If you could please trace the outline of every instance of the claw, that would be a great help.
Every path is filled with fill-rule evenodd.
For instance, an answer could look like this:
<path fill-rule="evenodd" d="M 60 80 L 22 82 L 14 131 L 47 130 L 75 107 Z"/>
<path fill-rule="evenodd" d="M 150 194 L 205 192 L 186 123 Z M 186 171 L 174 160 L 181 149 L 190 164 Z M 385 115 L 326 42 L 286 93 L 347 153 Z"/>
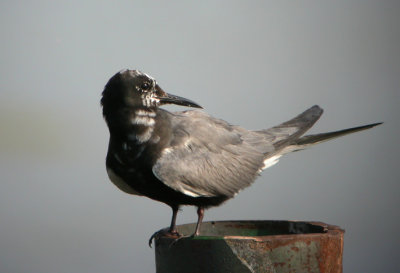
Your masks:
<path fill-rule="evenodd" d="M 175 231 L 171 232 L 169 228 L 164 228 L 154 233 L 150 238 L 148 243 L 150 248 L 152 248 L 152 241 L 156 239 L 161 236 L 164 236 L 174 238 L 177 240 L 179 240 L 179 238 L 183 236 L 179 234 L 179 233 Z"/>

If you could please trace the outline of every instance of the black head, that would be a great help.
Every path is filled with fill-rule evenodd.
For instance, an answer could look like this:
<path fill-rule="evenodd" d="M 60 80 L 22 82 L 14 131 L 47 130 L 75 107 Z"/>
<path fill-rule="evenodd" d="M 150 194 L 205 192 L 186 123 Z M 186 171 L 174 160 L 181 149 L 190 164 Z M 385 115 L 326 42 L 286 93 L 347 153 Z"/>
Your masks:
<path fill-rule="evenodd" d="M 190 100 L 177 96 L 169 94 L 162 90 L 154 78 L 137 70 L 122 70 L 116 74 L 108 81 L 102 94 L 101 103 L 103 107 L 103 114 L 106 114 L 108 110 L 127 107 L 128 108 L 155 108 L 165 104 L 173 104 L 192 107 L 201 108 L 198 104 Z"/>

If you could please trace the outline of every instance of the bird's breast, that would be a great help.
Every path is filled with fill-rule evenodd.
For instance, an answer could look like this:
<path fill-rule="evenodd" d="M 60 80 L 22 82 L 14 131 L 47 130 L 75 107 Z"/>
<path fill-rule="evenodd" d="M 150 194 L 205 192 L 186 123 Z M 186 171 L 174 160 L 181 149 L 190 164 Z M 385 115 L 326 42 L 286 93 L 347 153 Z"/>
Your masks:
<path fill-rule="evenodd" d="M 108 167 L 107 168 L 107 173 L 109 177 L 109 178 L 115 186 L 116 186 L 121 190 L 125 192 L 131 194 L 140 196 L 143 195 L 138 192 L 128 183 L 122 178 L 115 173 L 112 168 Z"/>

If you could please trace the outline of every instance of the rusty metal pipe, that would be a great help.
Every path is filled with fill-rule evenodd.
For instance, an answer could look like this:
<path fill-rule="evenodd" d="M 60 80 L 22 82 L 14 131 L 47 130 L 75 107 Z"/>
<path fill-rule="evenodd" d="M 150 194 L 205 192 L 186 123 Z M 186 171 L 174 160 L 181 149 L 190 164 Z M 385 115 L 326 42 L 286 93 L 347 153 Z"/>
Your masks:
<path fill-rule="evenodd" d="M 216 273 L 229 272 L 234 273 L 299 272 L 342 273 L 343 237 L 345 232 L 338 227 L 318 222 L 284 221 L 219 221 L 217 222 L 204 222 L 201 227 L 200 236 L 196 237 L 186 237 L 178 240 L 164 236 L 159 236 L 155 241 L 156 269 L 158 273 Z M 177 226 L 178 231 L 185 236 L 189 236 L 195 228 L 195 224 L 187 224 Z"/>

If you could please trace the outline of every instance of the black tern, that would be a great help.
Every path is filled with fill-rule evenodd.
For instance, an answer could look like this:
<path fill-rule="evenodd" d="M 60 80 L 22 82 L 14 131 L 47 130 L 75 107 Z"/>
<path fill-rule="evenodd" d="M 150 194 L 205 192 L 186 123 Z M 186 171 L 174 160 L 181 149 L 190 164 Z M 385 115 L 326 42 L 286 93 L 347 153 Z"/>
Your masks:
<path fill-rule="evenodd" d="M 176 220 L 178 210 L 181 205 L 197 206 L 198 221 L 193 236 L 199 235 L 199 230 L 204 214 L 204 209 L 218 205 L 235 196 L 238 192 L 251 185 L 263 170 L 277 163 L 281 156 L 344 135 L 371 128 L 382 123 L 377 123 L 331 132 L 302 136 L 321 117 L 323 110 L 318 106 L 313 106 L 293 119 L 271 128 L 253 131 L 232 125 L 223 120 L 212 117 L 204 112 L 199 110 L 176 112 L 171 112 L 158 108 L 166 104 L 173 104 L 197 108 L 202 108 L 199 104 L 187 99 L 167 93 L 159 86 L 154 78 L 137 70 L 123 70 L 114 75 L 107 83 L 102 94 L 101 102 L 103 109 L 103 115 L 108 126 L 110 135 L 106 164 L 107 172 L 110 179 L 119 189 L 127 193 L 147 197 L 164 203 L 172 207 L 172 219 L 169 229 L 165 233 L 177 237 Z"/>

